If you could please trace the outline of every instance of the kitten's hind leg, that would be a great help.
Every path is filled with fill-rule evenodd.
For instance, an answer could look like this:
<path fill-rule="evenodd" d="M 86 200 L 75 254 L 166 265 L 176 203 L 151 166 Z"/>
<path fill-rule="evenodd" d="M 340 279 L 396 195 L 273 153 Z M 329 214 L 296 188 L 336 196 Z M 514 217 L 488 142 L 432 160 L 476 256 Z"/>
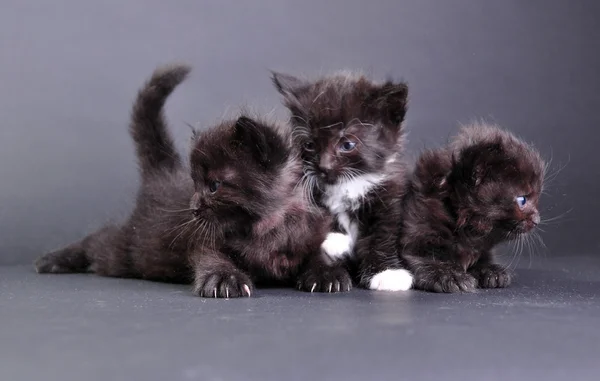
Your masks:
<path fill-rule="evenodd" d="M 194 266 L 195 277 L 193 287 L 193 292 L 198 296 L 210 298 L 227 298 L 250 297 L 254 288 L 253 283 L 249 277 L 235 266 L 233 262 L 223 253 L 205 248 L 200 248 L 192 255 L 192 262 Z"/>
<path fill-rule="evenodd" d="M 503 266 L 493 263 L 491 256 L 488 254 L 480 259 L 477 263 L 467 271 L 477 279 L 479 288 L 504 288 L 510 285 L 512 279 L 511 273 Z"/>
<path fill-rule="evenodd" d="M 70 245 L 64 248 L 50 252 L 38 258 L 35 262 L 35 268 L 38 273 L 82 273 L 88 271 L 91 264 L 86 254 L 81 241 Z"/>
<path fill-rule="evenodd" d="M 69 245 L 63 248 L 48 253 L 38 258 L 34 264 L 35 268 L 38 273 L 82 273 L 94 271 L 98 264 L 106 262 L 107 256 L 114 251 L 117 239 L 120 237 L 121 229 L 113 225 L 108 225 L 89 235 L 82 240 Z"/>
<path fill-rule="evenodd" d="M 474 292 L 478 283 L 476 278 L 472 275 L 464 270 L 459 264 L 449 261 L 438 261 L 411 256 L 404 256 L 413 272 L 414 278 L 414 287 L 421 290 L 444 293 L 465 292 Z"/>

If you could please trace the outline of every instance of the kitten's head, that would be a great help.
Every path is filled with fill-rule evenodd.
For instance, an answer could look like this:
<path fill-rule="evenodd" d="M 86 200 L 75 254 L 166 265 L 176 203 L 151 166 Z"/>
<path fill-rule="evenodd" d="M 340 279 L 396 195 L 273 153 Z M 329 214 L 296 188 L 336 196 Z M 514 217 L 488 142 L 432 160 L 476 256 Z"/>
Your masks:
<path fill-rule="evenodd" d="M 538 204 L 542 189 L 545 170 L 545 164 L 538 151 L 512 134 L 497 127 L 488 125 L 474 125 L 463 128 L 450 145 L 452 156 L 452 169 L 446 180 L 454 191 L 458 208 L 459 225 L 469 223 L 473 224 L 472 228 L 483 232 L 495 230 L 510 238 L 523 233 L 529 233 L 540 221 Z"/>
<path fill-rule="evenodd" d="M 225 122 L 214 128 L 195 133 L 190 159 L 192 177 L 195 188 L 191 201 L 191 207 L 196 218 L 218 228 L 223 232 L 250 229 L 252 224 L 278 211 L 290 196 L 290 192 L 297 182 L 301 174 L 300 165 L 295 157 L 289 138 L 284 131 L 272 125 L 252 119 L 246 116 L 242 116 L 236 120 Z"/>
<path fill-rule="evenodd" d="M 290 109 L 295 144 L 302 149 L 302 155 L 307 175 L 312 176 L 321 183 L 332 184 L 344 181 L 360 175 L 382 173 L 388 165 L 395 161 L 401 148 L 402 138 L 402 123 L 406 114 L 408 87 L 406 83 L 389 81 L 382 84 L 375 84 L 361 75 L 350 73 L 342 73 L 310 82 L 285 74 L 273 73 L 272 78 L 274 85 L 284 97 L 284 103 Z"/>

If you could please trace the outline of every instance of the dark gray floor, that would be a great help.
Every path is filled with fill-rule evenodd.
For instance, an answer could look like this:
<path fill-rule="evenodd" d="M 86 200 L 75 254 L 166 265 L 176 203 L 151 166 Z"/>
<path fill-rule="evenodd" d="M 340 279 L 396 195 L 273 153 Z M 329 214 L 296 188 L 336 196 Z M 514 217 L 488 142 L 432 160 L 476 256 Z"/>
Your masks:
<path fill-rule="evenodd" d="M 186 287 L 140 281 L 101 278 L 91 275 L 37 275 L 28 267 L 0 267 L 0 381 L 59 380 L 363 380 L 597 380 L 600 373 L 600 259 L 592 256 L 537 260 L 537 267 L 518 270 L 518 278 L 511 288 L 459 295 L 442 295 L 417 292 L 390 294 L 359 291 L 338 295 L 307 294 L 290 290 L 261 290 L 251 299 L 227 300 L 205 300 L 191 296 Z"/>

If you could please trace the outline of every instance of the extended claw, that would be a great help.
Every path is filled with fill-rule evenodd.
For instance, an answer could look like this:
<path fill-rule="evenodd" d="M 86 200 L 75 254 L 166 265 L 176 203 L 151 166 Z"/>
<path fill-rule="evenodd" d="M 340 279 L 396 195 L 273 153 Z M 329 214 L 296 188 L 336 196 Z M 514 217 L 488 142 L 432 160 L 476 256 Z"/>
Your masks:
<path fill-rule="evenodd" d="M 330 283 L 329 285 L 328 292 L 331 293 L 332 289 L 333 283 Z"/>
<path fill-rule="evenodd" d="M 249 287 L 246 283 L 245 285 L 244 283 L 243 288 L 245 290 L 249 297 L 251 296 L 251 292 Z"/>
<path fill-rule="evenodd" d="M 317 285 L 317 283 L 314 283 L 312 287 L 310 292 L 312 293 L 315 289 Z"/>

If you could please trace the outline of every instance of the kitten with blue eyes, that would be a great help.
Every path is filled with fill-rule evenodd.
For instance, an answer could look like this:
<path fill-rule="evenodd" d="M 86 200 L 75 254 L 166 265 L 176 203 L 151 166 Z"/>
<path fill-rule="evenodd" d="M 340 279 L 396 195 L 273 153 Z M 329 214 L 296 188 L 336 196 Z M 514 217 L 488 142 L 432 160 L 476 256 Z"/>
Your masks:
<path fill-rule="evenodd" d="M 414 274 L 415 288 L 437 292 L 473 291 L 477 288 L 496 288 L 507 287 L 511 281 L 511 274 L 503 267 L 494 262 L 493 248 L 504 241 L 517 239 L 533 230 L 540 221 L 538 207 L 546 166 L 539 153 L 532 147 L 508 132 L 492 125 L 476 124 L 463 128 L 447 147 L 424 152 L 417 161 L 404 203 L 403 220 L 399 243 L 402 257 Z"/>
<path fill-rule="evenodd" d="M 372 82 L 362 75 L 351 73 L 342 73 L 313 81 L 306 81 L 288 74 L 272 73 L 273 84 L 283 96 L 285 105 L 290 109 L 294 140 L 301 149 L 305 175 L 304 186 L 314 191 L 316 201 L 335 217 L 333 228 L 322 245 L 323 255 L 341 265 L 347 263 L 356 270 L 355 276 L 360 287 L 376 290 L 398 291 L 410 289 L 413 277 L 400 262 L 396 244 L 396 236 L 401 215 L 401 200 L 404 193 L 403 179 L 406 168 L 403 158 L 403 147 L 404 137 L 402 123 L 405 117 L 408 91 L 406 83 L 389 81 L 381 84 Z"/>
<path fill-rule="evenodd" d="M 139 93 L 133 108 L 130 132 L 135 143 L 140 170 L 141 180 L 135 207 L 127 221 L 119 225 L 108 225 L 79 241 L 40 257 L 34 264 L 38 273 L 59 273 L 92 272 L 103 276 L 133 278 L 179 283 L 192 283 L 194 295 L 215 298 L 251 297 L 255 285 L 262 282 L 297 287 L 306 291 L 331 292 L 349 291 L 351 278 L 345 269 L 329 267 L 321 256 L 320 245 L 325 238 L 331 222 L 330 217 L 313 207 L 304 193 L 297 185 L 302 176 L 302 164 L 288 129 L 243 115 L 233 120 L 227 120 L 211 128 L 196 132 L 193 138 L 189 167 L 184 164 L 169 135 L 163 113 L 163 107 L 169 95 L 187 76 L 190 68 L 184 65 L 174 65 L 158 68 Z"/>

